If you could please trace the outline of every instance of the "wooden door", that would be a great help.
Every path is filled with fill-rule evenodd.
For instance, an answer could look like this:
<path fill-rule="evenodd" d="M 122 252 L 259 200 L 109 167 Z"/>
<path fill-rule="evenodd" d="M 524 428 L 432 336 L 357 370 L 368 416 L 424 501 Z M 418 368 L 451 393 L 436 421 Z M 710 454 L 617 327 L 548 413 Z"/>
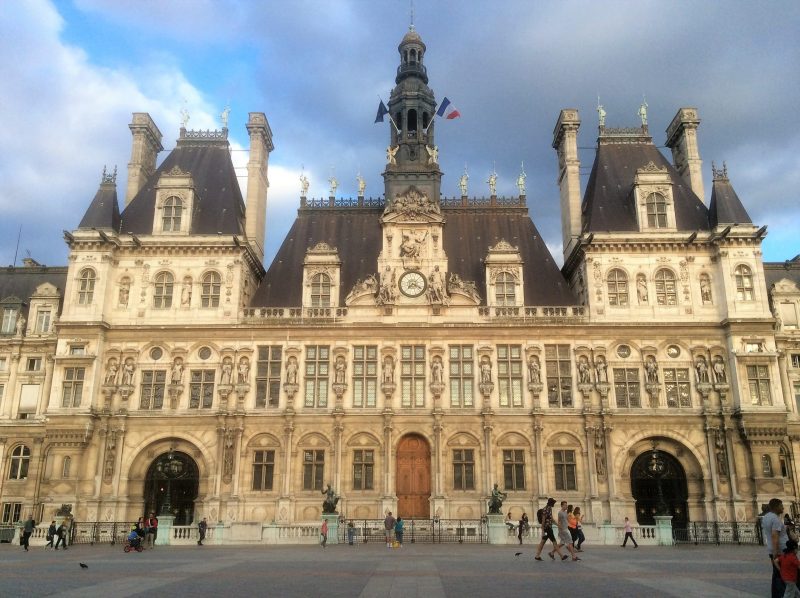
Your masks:
<path fill-rule="evenodd" d="M 409 435 L 402 438 L 398 446 L 396 462 L 396 489 L 398 500 L 398 511 L 397 516 L 404 518 L 430 518 L 431 474 L 431 454 L 429 445 L 425 439 L 417 435 Z"/>

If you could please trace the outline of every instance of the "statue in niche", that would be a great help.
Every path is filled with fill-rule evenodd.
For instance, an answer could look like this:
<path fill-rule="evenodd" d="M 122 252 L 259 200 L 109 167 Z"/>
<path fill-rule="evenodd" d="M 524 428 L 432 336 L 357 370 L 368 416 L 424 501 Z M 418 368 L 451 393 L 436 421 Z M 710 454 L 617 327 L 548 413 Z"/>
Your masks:
<path fill-rule="evenodd" d="M 658 366 L 656 361 L 653 356 L 648 356 L 645 364 L 646 376 L 646 381 L 651 384 L 658 383 Z"/>
<path fill-rule="evenodd" d="M 234 456 L 233 452 L 234 442 L 234 436 L 232 428 L 225 431 L 224 446 L 223 473 L 226 477 L 232 475 L 233 471 L 233 464 Z"/>
<path fill-rule="evenodd" d="M 135 367 L 134 362 L 132 358 L 127 358 L 123 366 L 122 379 L 121 385 L 131 386 L 133 383 L 133 376 L 135 371 Z"/>
<path fill-rule="evenodd" d="M 434 266 L 434 270 L 429 277 L 429 288 L 428 292 L 431 303 L 444 303 L 446 299 L 445 290 L 445 281 L 444 276 L 438 266 Z"/>
<path fill-rule="evenodd" d="M 725 365 L 724 361 L 722 357 L 718 355 L 715 359 L 713 365 L 713 371 L 715 382 L 718 384 L 722 383 L 726 383 L 726 372 Z"/>
<path fill-rule="evenodd" d="M 384 384 L 392 384 L 393 382 L 394 363 L 392 358 L 389 354 L 384 358 L 383 365 L 383 376 L 382 380 Z"/>
<path fill-rule="evenodd" d="M 705 359 L 703 356 L 699 356 L 695 362 L 696 378 L 697 383 L 709 383 L 709 377 L 707 364 Z"/>
<path fill-rule="evenodd" d="M 104 468 L 104 478 L 109 479 L 113 476 L 116 453 L 116 437 L 117 431 L 109 431 L 107 441 Z"/>
<path fill-rule="evenodd" d="M 437 356 L 432 360 L 431 367 L 431 384 L 443 384 L 443 367 L 441 359 Z"/>
<path fill-rule="evenodd" d="M 286 367 L 286 383 L 289 384 L 296 385 L 298 382 L 298 366 L 297 359 L 292 355 L 287 362 Z"/>
<path fill-rule="evenodd" d="M 25 330 L 26 322 L 27 322 L 24 316 L 20 312 L 17 317 L 16 326 L 16 336 L 22 337 Z"/>
<path fill-rule="evenodd" d="M 336 359 L 334 367 L 334 384 L 346 384 L 346 362 L 344 357 L 340 355 Z"/>
<path fill-rule="evenodd" d="M 598 382 L 603 383 L 608 383 L 608 375 L 607 370 L 608 366 L 604 356 L 600 355 L 597 359 L 595 364 L 597 379 Z"/>
<path fill-rule="evenodd" d="M 183 280 L 181 292 L 181 306 L 185 307 L 190 305 L 191 301 L 192 291 L 192 279 L 189 277 L 185 277 Z"/>
<path fill-rule="evenodd" d="M 591 384 L 590 368 L 588 360 L 585 356 L 581 356 L 578 361 L 578 365 L 579 383 L 584 384 Z"/>
<path fill-rule="evenodd" d="M 247 384 L 249 381 L 249 372 L 250 366 L 249 361 L 246 357 L 242 357 L 239 362 L 237 370 L 237 384 Z"/>
<path fill-rule="evenodd" d="M 413 231 L 409 231 L 403 234 L 402 238 L 402 242 L 400 246 L 400 257 L 406 257 L 416 259 L 420 257 L 422 248 L 422 244 L 425 240 L 427 236 L 427 230 L 420 232 L 415 235 Z"/>
<path fill-rule="evenodd" d="M 378 302 L 381 304 L 388 304 L 393 303 L 396 297 L 396 276 L 395 269 L 387 265 L 385 271 L 381 274 L 380 287 L 378 295 Z"/>
<path fill-rule="evenodd" d="M 223 361 L 221 368 L 222 372 L 220 382 L 221 385 L 232 385 L 232 361 L 230 357 L 226 357 Z"/>
<path fill-rule="evenodd" d="M 108 361 L 106 372 L 104 379 L 104 384 L 111 385 L 117 384 L 116 383 L 119 367 L 118 362 L 114 357 Z"/>
<path fill-rule="evenodd" d="M 121 280 L 120 285 L 118 296 L 118 302 L 119 306 L 126 307 L 128 306 L 130 294 L 130 289 L 131 283 L 129 278 L 126 277 Z"/>
<path fill-rule="evenodd" d="M 182 380 L 183 368 L 184 370 L 183 361 L 181 358 L 176 358 L 173 363 L 171 371 L 170 381 L 172 385 L 177 385 L 181 384 Z"/>
<path fill-rule="evenodd" d="M 488 357 L 484 357 L 481 362 L 480 366 L 481 382 L 483 384 L 488 384 L 492 382 L 491 363 Z"/>
<path fill-rule="evenodd" d="M 728 476 L 728 468 L 725 447 L 725 435 L 723 431 L 718 429 L 715 435 L 715 454 L 719 475 Z"/>
<path fill-rule="evenodd" d="M 533 384 L 541 384 L 541 377 L 540 364 L 537 356 L 531 355 L 528 361 L 529 382 Z"/>
<path fill-rule="evenodd" d="M 707 275 L 702 275 L 700 278 L 700 285 L 701 299 L 703 303 L 712 303 L 712 295 L 710 281 Z"/>
<path fill-rule="evenodd" d="M 644 304 L 648 303 L 648 293 L 646 277 L 642 274 L 638 274 L 636 283 L 637 295 L 639 304 Z"/>
<path fill-rule="evenodd" d="M 600 477 L 604 477 L 606 472 L 605 452 L 604 445 L 603 431 L 598 428 L 595 432 L 595 462 L 597 475 Z"/>

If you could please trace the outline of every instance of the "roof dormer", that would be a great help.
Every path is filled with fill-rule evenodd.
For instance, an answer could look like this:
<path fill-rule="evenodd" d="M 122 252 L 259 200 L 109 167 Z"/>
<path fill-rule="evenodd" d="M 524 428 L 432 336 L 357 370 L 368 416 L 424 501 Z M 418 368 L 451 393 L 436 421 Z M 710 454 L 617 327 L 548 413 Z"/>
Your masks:
<path fill-rule="evenodd" d="M 195 189 L 192 175 L 176 165 L 170 170 L 161 175 L 155 187 L 156 197 L 153 226 L 153 233 L 157 235 L 188 235 L 191 229 L 191 218 L 194 210 L 195 194 Z"/>
<path fill-rule="evenodd" d="M 494 307 L 518 307 L 524 305 L 523 286 L 523 262 L 518 248 L 501 239 L 495 246 L 489 248 L 485 261 L 486 289 L 487 305 Z"/>
<path fill-rule="evenodd" d="M 636 207 L 636 213 L 640 231 L 676 231 L 675 211 L 672 188 L 673 184 L 667 168 L 660 167 L 652 161 L 637 169 L 634 180 L 633 195 Z"/>

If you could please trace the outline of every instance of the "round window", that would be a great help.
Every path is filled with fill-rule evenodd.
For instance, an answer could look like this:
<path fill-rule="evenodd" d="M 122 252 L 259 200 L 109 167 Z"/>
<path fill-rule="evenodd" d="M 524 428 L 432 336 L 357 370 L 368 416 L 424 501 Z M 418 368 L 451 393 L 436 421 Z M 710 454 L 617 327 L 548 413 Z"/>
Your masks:
<path fill-rule="evenodd" d="M 617 349 L 617 355 L 621 358 L 625 358 L 629 357 L 631 353 L 631 348 L 627 345 L 619 345 Z"/>
<path fill-rule="evenodd" d="M 155 361 L 159 360 L 162 356 L 163 354 L 163 350 L 159 347 L 155 347 L 151 349 L 150 354 L 151 359 Z"/>
<path fill-rule="evenodd" d="M 198 357 L 202 360 L 206 360 L 210 358 L 212 353 L 211 349 L 208 347 L 203 347 L 199 349 L 198 353 Z"/>
<path fill-rule="evenodd" d="M 666 351 L 668 356 L 671 358 L 676 358 L 680 355 L 681 351 L 679 347 L 676 345 L 672 345 L 668 346 Z"/>

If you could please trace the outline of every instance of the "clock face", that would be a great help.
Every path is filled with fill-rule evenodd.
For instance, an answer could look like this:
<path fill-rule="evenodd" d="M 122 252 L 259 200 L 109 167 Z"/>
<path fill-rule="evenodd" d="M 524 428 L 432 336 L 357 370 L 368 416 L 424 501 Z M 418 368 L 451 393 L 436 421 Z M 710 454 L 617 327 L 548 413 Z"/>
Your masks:
<path fill-rule="evenodd" d="M 424 276 L 418 272 L 412 271 L 404 274 L 400 279 L 399 284 L 401 292 L 405 295 L 413 298 L 422 295 L 426 289 L 426 280 Z"/>

